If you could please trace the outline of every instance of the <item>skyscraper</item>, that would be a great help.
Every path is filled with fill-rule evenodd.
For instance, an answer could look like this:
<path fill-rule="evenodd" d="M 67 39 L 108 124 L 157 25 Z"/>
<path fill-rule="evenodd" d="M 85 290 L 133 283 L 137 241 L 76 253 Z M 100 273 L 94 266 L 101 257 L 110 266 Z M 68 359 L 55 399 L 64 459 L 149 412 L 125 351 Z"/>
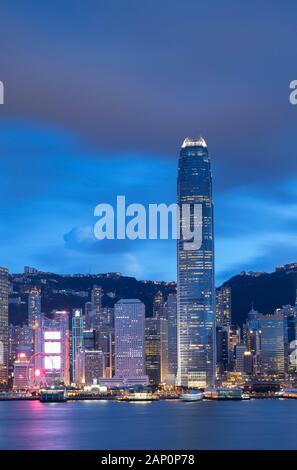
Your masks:
<path fill-rule="evenodd" d="M 145 306 L 139 299 L 121 299 L 115 305 L 115 375 L 118 377 L 137 377 L 144 376 L 145 370 L 144 337 L 145 331 Z"/>
<path fill-rule="evenodd" d="M 261 360 L 262 372 L 269 374 L 281 374 L 285 372 L 285 338 L 284 319 L 282 315 L 278 314 L 272 315 L 263 315 L 259 317 L 262 332 L 261 339 Z"/>
<path fill-rule="evenodd" d="M 37 339 L 37 331 L 39 326 L 41 322 L 41 298 L 40 289 L 35 288 L 30 291 L 28 298 L 28 325 L 31 331 L 32 354 L 35 352 L 35 346 Z"/>
<path fill-rule="evenodd" d="M 41 322 L 36 331 L 35 358 L 34 364 L 35 370 L 35 377 L 37 371 L 40 382 L 50 385 L 58 383 L 63 383 L 68 386 L 70 382 L 70 367 L 69 360 L 70 356 L 69 341 L 69 317 L 67 311 L 59 311 L 55 310 L 53 318 L 42 317 Z"/>
<path fill-rule="evenodd" d="M 96 326 L 94 325 L 100 324 L 101 317 L 102 301 L 102 295 L 103 295 L 101 287 L 94 286 L 91 292 L 91 299 L 92 309 L 90 323 L 91 321 L 91 326 Z"/>
<path fill-rule="evenodd" d="M 228 286 L 222 286 L 216 290 L 216 322 L 217 326 L 227 327 L 231 326 L 231 288 Z"/>
<path fill-rule="evenodd" d="M 166 317 L 168 321 L 168 375 L 172 376 L 172 380 L 175 381 L 176 376 L 177 372 L 177 299 L 176 294 L 169 294 L 166 303 L 165 307 L 166 313 Z"/>
<path fill-rule="evenodd" d="M 212 178 L 207 145 L 203 138 L 199 137 L 198 139 L 185 139 L 180 152 L 177 188 L 177 200 L 180 210 L 180 225 L 181 237 L 178 241 L 177 248 L 178 320 L 178 384 L 191 387 L 200 387 L 213 386 L 215 379 L 215 298 L 214 275 L 214 249 L 213 216 Z M 187 242 L 183 238 L 184 232 L 194 230 L 201 230 L 202 239 L 201 245 Z M 187 212 L 183 210 L 184 205 L 188 205 L 191 210 L 189 219 Z M 201 218 L 198 212 L 196 208 L 201 209 Z"/>
<path fill-rule="evenodd" d="M 82 349 L 77 353 L 75 361 L 75 371 L 76 383 L 80 385 L 93 385 L 94 380 L 98 380 L 104 376 L 105 367 L 104 360 L 104 353 L 100 350 L 88 350 Z"/>
<path fill-rule="evenodd" d="M 72 319 L 72 377 L 74 382 L 76 382 L 75 367 L 76 356 L 77 354 L 83 346 L 83 323 L 84 325 L 82 311 L 81 309 L 74 309 Z"/>
<path fill-rule="evenodd" d="M 167 383 L 168 379 L 168 322 L 166 318 L 152 317 L 154 318 L 146 318 L 145 323 L 145 361 L 146 373 L 149 377 L 150 384 L 157 385 L 161 383 Z"/>
<path fill-rule="evenodd" d="M 160 318 L 164 316 L 164 299 L 162 293 L 163 292 L 158 291 L 156 295 L 154 296 L 153 305 L 153 316 L 157 318 Z"/>
<path fill-rule="evenodd" d="M 35 288 L 31 290 L 28 296 L 28 323 L 29 327 L 33 329 L 39 321 L 40 320 L 41 310 L 41 299 L 40 290 Z"/>
<path fill-rule="evenodd" d="M 9 336 L 8 331 L 8 270 L 4 267 L 0 267 L 0 384 L 6 384 L 8 379 L 8 340 Z"/>

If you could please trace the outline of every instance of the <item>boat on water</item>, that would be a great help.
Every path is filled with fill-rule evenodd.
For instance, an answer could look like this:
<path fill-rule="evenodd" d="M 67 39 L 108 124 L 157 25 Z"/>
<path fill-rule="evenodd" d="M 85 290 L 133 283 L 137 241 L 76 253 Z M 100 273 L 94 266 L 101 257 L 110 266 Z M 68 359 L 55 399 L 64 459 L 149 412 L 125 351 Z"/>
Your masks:
<path fill-rule="evenodd" d="M 190 402 L 201 401 L 203 398 L 203 393 L 202 393 L 198 391 L 190 391 L 192 392 L 187 392 L 183 394 L 180 396 L 180 400 L 186 402 Z"/>
<path fill-rule="evenodd" d="M 118 398 L 119 401 L 136 402 L 142 402 L 155 401 L 159 400 L 159 397 L 149 392 L 132 392 L 119 397 Z"/>
<path fill-rule="evenodd" d="M 66 390 L 63 388 L 49 387 L 51 388 L 45 388 L 41 390 L 40 391 L 39 397 L 39 401 L 45 403 L 51 403 L 56 402 L 54 403 L 61 402 L 66 402 L 67 400 Z"/>
<path fill-rule="evenodd" d="M 297 399 L 297 388 L 284 388 L 278 395 L 283 398 Z"/>
<path fill-rule="evenodd" d="M 238 388 L 209 388 L 204 391 L 204 398 L 212 400 L 242 400 L 243 398 L 243 394 L 242 389 Z"/>
<path fill-rule="evenodd" d="M 248 394 L 244 393 L 242 395 L 242 400 L 250 400 L 251 398 L 252 397 Z"/>

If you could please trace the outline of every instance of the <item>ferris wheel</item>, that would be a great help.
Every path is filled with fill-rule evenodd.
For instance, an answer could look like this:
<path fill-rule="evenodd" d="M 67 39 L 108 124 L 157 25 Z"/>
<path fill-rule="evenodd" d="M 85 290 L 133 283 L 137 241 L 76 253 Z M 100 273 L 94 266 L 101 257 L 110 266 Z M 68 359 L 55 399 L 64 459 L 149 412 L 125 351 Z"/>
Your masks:
<path fill-rule="evenodd" d="M 33 354 L 30 358 L 26 369 L 27 381 L 30 387 L 35 388 L 39 388 L 42 386 L 46 387 L 52 384 L 48 384 L 48 375 L 46 374 L 46 370 L 42 367 L 38 365 L 36 367 L 36 357 L 41 359 L 40 363 L 42 364 L 42 360 L 46 357 L 52 361 L 52 366 L 51 370 L 54 370 L 53 359 L 43 352 L 38 352 Z"/>

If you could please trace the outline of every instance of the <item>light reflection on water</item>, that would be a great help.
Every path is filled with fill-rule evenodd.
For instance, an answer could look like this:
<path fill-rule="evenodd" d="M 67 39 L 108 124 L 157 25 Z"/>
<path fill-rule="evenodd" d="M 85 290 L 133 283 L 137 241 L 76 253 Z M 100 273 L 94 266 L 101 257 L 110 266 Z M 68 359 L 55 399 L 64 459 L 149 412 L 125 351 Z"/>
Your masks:
<path fill-rule="evenodd" d="M 0 449 L 213 449 L 297 449 L 295 434 L 297 423 L 297 400 L 255 400 L 239 402 L 202 402 L 184 403 L 177 401 L 167 401 L 134 403 L 107 401 L 91 401 L 70 401 L 66 403 L 51 403 L 46 404 L 35 401 L 0 402 Z"/>

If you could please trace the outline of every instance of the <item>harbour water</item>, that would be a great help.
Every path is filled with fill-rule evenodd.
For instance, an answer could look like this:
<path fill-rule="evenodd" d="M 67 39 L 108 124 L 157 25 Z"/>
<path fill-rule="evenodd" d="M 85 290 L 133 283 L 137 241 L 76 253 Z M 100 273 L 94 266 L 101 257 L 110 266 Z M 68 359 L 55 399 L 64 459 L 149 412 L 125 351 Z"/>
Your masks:
<path fill-rule="evenodd" d="M 0 449 L 146 449 L 280 449 L 297 449 L 297 400 L 251 400 L 226 402 L 208 401 L 187 403 L 178 401 L 169 401 L 130 403 L 110 401 L 75 401 L 64 403 L 41 403 L 37 401 L 16 401 L 0 402 Z"/>

